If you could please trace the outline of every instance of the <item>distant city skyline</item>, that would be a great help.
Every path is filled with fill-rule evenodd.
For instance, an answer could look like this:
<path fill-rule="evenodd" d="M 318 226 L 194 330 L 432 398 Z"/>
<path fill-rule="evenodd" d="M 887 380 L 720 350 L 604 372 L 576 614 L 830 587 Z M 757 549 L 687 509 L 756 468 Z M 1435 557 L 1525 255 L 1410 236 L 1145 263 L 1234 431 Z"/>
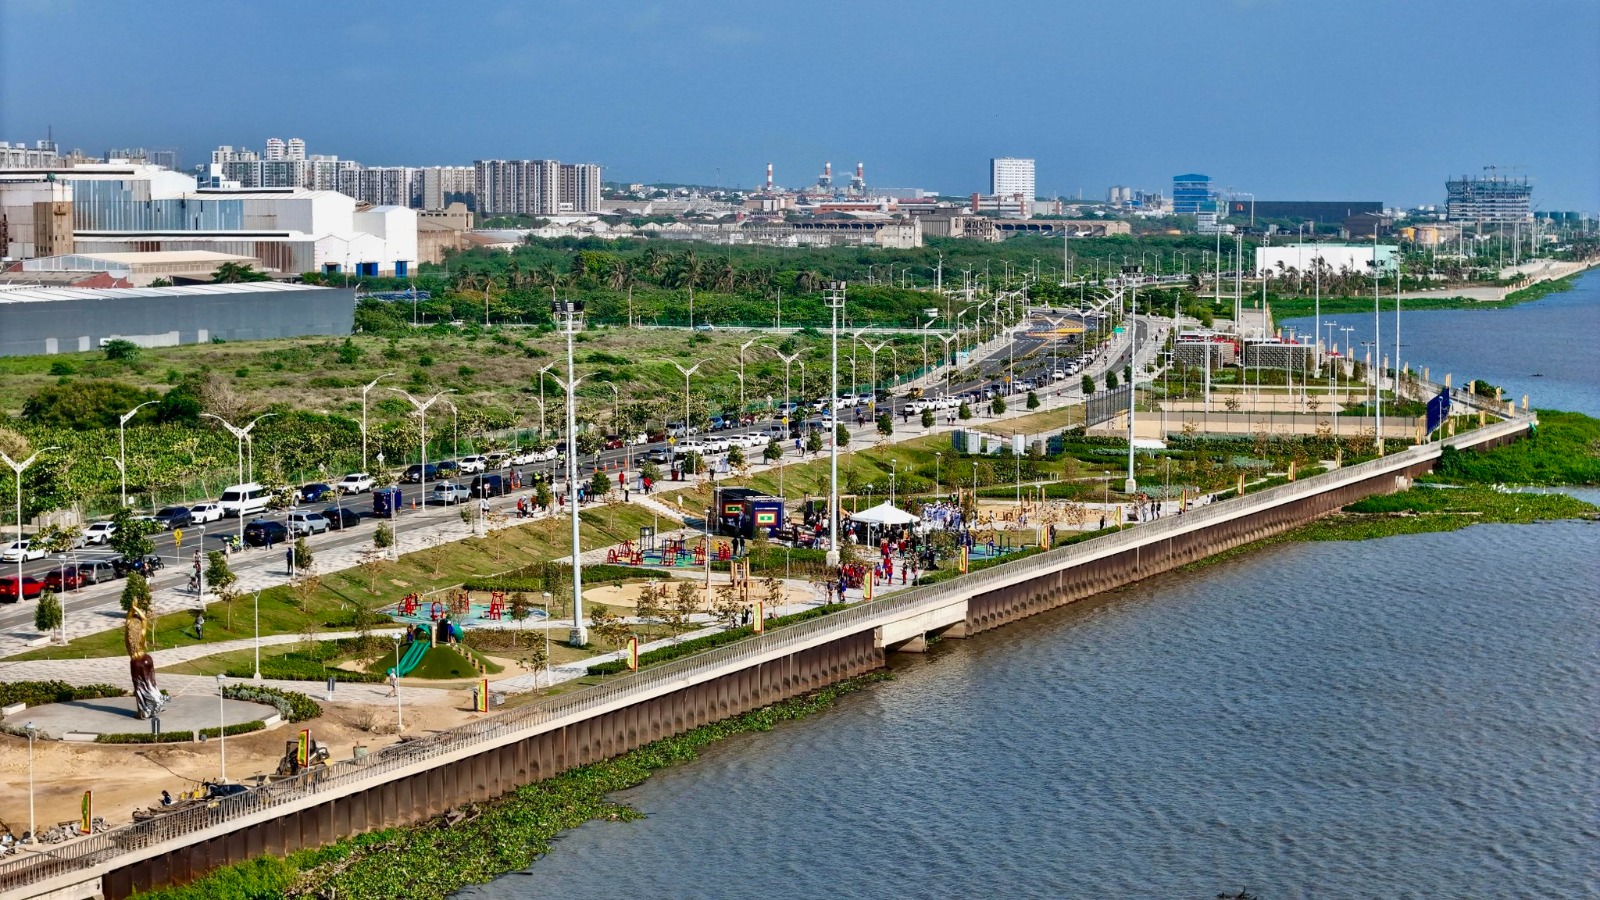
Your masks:
<path fill-rule="evenodd" d="M 265 152 L 268 137 L 304 139 L 306 150 L 378 166 L 470 165 L 476 159 L 569 159 L 600 163 L 606 180 L 760 186 L 770 161 L 780 186 L 812 185 L 827 161 L 846 174 L 862 161 L 868 185 L 936 190 L 955 195 L 988 190 L 993 157 L 1034 158 L 1038 195 L 1101 200 L 1112 184 L 1165 193 L 1178 173 L 1207 173 L 1215 186 L 1277 200 L 1377 199 L 1390 206 L 1443 205 L 1446 180 L 1496 165 L 1501 173 L 1530 178 L 1538 209 L 1600 211 L 1599 3 L 1547 0 L 1507 8 L 1485 0 L 1433 0 L 1400 6 L 1365 0 L 1330 7 L 1256 0 L 1105 5 L 1013 4 L 1002 17 L 978 7 L 900 2 L 759 7 L 738 3 L 510 6 L 450 12 L 413 2 L 344 4 L 332 25 L 323 6 L 290 0 L 273 16 L 188 0 L 150 6 L 106 6 L 57 0 L 13 0 L 0 7 L 0 140 L 34 142 L 52 128 L 62 148 L 179 147 L 186 168 L 226 143 Z M 58 64 L 64 39 L 73 50 L 73 66 Z"/>

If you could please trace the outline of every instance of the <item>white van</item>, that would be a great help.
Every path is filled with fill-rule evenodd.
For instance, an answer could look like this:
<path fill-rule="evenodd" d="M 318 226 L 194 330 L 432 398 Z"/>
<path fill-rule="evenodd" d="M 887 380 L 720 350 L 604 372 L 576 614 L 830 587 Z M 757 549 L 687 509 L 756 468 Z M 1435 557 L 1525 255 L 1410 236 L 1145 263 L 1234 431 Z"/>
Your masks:
<path fill-rule="evenodd" d="M 266 511 L 270 495 L 268 490 L 258 483 L 252 482 L 230 486 L 224 490 L 219 499 L 224 515 L 236 518 Z"/>

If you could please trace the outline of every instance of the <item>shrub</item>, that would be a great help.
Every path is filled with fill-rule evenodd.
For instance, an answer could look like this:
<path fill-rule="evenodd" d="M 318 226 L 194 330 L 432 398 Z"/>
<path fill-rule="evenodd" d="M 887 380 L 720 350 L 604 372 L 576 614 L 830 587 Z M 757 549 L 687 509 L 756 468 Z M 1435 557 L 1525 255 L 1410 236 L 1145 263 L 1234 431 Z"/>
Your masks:
<path fill-rule="evenodd" d="M 639 664 L 641 668 L 690 655 L 754 636 L 754 628 L 746 626 L 731 629 L 650 651 L 639 656 Z M 769 629 L 794 624 L 836 612 L 845 608 L 846 604 L 829 604 L 790 615 L 767 620 L 765 627 Z M 587 674 L 593 676 L 610 675 L 628 670 L 626 660 L 614 660 L 587 667 Z"/>
<path fill-rule="evenodd" d="M 103 684 L 76 686 L 60 681 L 18 681 L 14 682 L 0 682 L 0 706 L 7 706 L 17 703 L 25 703 L 29 706 L 33 706 L 70 701 L 125 696 L 127 691 L 119 687 Z"/>
<path fill-rule="evenodd" d="M 308 720 L 320 716 L 322 709 L 320 705 L 304 694 L 265 686 L 242 684 L 226 685 L 223 690 L 223 697 L 244 701 L 262 703 L 274 706 L 285 721 L 293 723 Z"/>
<path fill-rule="evenodd" d="M 171 731 L 173 732 L 143 733 L 100 734 L 95 737 L 95 743 L 112 744 L 145 744 L 185 742 L 193 739 L 193 731 Z M 231 736 L 263 730 L 266 726 L 263 721 L 258 720 L 227 726 L 224 730 L 216 727 L 201 729 L 200 736 L 207 738 L 216 738 L 220 734 Z"/>
<path fill-rule="evenodd" d="M 55 593 L 49 590 L 44 590 L 38 600 L 34 622 L 36 630 L 43 632 L 52 632 L 62 624 L 62 610 L 60 602 Z"/>
<path fill-rule="evenodd" d="M 298 652 L 290 653 L 264 658 L 261 663 L 261 673 L 264 678 L 276 680 L 324 682 L 331 675 L 336 681 L 350 683 L 377 683 L 383 680 L 381 676 L 368 673 L 328 667 L 323 660 Z M 224 673 L 227 677 L 248 679 L 254 676 L 253 666 L 247 663 L 229 668 Z"/>

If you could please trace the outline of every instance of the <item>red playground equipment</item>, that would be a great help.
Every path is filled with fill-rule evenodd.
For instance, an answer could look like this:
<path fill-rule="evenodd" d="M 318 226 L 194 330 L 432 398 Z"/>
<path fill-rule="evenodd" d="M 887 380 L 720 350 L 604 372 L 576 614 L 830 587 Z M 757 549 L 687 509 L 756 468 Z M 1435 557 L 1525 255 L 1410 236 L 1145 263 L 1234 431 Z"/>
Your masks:
<path fill-rule="evenodd" d="M 415 593 L 411 593 L 402 598 L 397 605 L 397 613 L 402 616 L 410 616 L 415 614 L 419 603 L 419 596 Z"/>
<path fill-rule="evenodd" d="M 430 619 L 436 622 L 444 616 L 445 610 L 444 604 L 438 601 L 434 601 L 430 607 Z"/>
<path fill-rule="evenodd" d="M 497 621 L 502 619 L 506 612 L 505 591 L 492 591 L 491 600 L 488 610 L 488 619 Z"/>

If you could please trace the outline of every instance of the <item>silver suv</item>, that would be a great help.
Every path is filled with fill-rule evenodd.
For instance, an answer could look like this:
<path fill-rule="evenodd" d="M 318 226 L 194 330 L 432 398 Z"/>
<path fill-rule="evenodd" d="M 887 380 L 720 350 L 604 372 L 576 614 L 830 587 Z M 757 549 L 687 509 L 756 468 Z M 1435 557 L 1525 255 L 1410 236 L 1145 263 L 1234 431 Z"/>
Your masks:
<path fill-rule="evenodd" d="M 293 536 L 304 536 L 326 532 L 330 526 L 328 520 L 318 511 L 297 510 L 289 513 L 287 523 L 289 533 Z"/>

